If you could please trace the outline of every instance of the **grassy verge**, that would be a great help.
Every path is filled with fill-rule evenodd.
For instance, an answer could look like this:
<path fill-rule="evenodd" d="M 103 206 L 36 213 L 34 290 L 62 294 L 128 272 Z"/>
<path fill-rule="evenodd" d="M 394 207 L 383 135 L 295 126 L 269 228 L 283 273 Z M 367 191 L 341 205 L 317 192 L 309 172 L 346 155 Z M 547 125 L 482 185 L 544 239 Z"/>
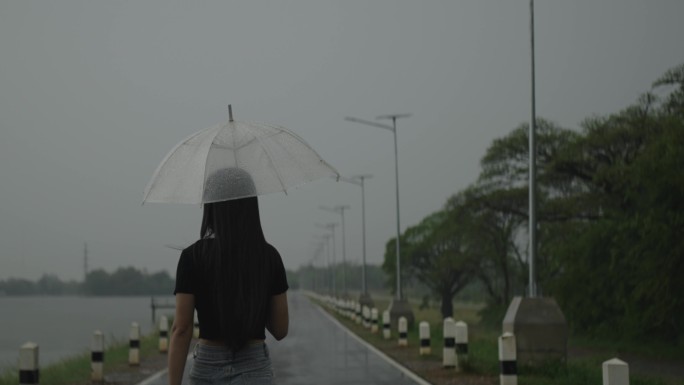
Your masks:
<path fill-rule="evenodd" d="M 91 368 L 91 352 L 84 352 L 83 354 L 67 358 L 40 369 L 40 385 L 75 385 L 90 384 Z M 114 341 L 108 343 L 104 356 L 104 369 L 105 377 L 108 373 L 123 372 L 137 370 L 128 365 L 129 341 Z M 141 361 L 151 357 L 159 356 L 158 345 L 158 335 L 156 331 L 148 335 L 141 337 L 140 346 L 140 357 Z M 17 385 L 19 377 L 17 367 L 6 370 L 0 374 L 0 385 Z"/>
<path fill-rule="evenodd" d="M 384 340 L 381 333 L 374 334 L 360 325 L 326 308 L 339 321 L 357 335 L 395 359 L 429 381 L 436 384 L 452 383 L 455 378 L 463 377 L 464 383 L 483 384 L 498 384 L 499 367 L 498 354 L 498 339 L 501 329 L 494 325 L 485 325 L 479 321 L 478 311 L 481 307 L 465 304 L 455 304 L 454 313 L 457 319 L 465 321 L 469 326 L 469 355 L 461 373 L 441 368 L 442 358 L 442 320 L 438 308 L 419 309 L 418 303 L 412 303 L 416 322 L 408 332 L 409 348 L 397 348 L 396 334 L 389 340 Z M 598 354 L 569 359 L 567 364 L 551 363 L 535 368 L 523 367 L 519 368 L 519 383 L 530 385 L 557 385 L 602 384 L 602 362 L 613 357 L 609 348 L 616 346 L 607 342 L 591 341 L 592 344 L 606 347 L 606 354 Z M 418 324 L 421 320 L 430 323 L 432 353 L 427 356 L 419 356 L 419 343 Z M 684 384 L 681 380 L 674 380 L 659 378 L 631 373 L 629 382 L 633 385 L 657 385 Z M 646 347 L 640 350 L 637 346 L 621 344 L 621 348 L 627 351 L 633 351 L 655 358 L 664 354 L 668 357 L 677 356 L 682 352 L 663 352 L 653 348 Z M 377 309 L 386 309 L 390 303 L 388 298 L 374 298 Z M 587 340 L 571 337 L 569 344 L 573 346 L 587 346 Z"/>

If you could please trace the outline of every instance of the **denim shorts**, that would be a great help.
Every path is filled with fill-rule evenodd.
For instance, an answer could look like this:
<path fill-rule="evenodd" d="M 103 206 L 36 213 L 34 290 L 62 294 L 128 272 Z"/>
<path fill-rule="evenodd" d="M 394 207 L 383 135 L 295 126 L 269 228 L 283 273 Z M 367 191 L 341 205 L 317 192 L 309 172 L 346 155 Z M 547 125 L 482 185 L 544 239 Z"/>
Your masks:
<path fill-rule="evenodd" d="M 191 385 L 230 384 L 248 384 L 269 385 L 273 384 L 273 374 L 268 349 L 265 343 L 249 344 L 243 349 L 234 353 L 226 347 L 205 345 L 197 343 L 194 349 L 194 361 L 189 376 Z"/>

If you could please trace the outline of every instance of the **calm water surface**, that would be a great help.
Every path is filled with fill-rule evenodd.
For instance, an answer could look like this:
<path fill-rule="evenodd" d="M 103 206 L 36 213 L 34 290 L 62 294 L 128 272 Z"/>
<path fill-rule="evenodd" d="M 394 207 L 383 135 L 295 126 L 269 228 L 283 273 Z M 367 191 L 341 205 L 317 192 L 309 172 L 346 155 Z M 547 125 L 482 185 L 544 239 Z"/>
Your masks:
<path fill-rule="evenodd" d="M 151 316 L 150 297 L 71 297 L 67 296 L 45 297 L 0 297 L 0 369 L 17 365 L 19 346 L 29 341 L 39 344 L 39 359 L 41 367 L 72 355 L 89 352 L 92 334 L 96 330 L 102 331 L 105 337 L 105 345 L 116 341 L 127 341 L 131 322 L 139 322 L 142 334 L 148 334 L 153 328 Z M 173 315 L 173 309 L 157 310 L 157 318 L 161 314 Z M 166 301 L 173 301 L 173 296 L 156 298 Z"/>

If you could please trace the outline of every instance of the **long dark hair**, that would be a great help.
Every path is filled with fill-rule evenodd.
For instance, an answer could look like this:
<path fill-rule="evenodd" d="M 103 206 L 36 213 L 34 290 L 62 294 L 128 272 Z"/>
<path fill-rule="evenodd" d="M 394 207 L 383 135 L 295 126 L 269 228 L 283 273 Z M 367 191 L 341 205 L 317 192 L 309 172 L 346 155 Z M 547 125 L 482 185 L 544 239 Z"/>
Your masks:
<path fill-rule="evenodd" d="M 244 347 L 250 338 L 254 338 L 253 332 L 256 326 L 264 323 L 268 310 L 268 284 L 265 272 L 270 271 L 267 250 L 268 245 L 265 240 L 261 225 L 257 197 L 244 198 L 205 204 L 201 229 L 201 238 L 214 238 L 203 242 L 202 263 L 206 275 L 215 285 L 214 306 L 218 310 L 221 339 L 231 350 L 236 351 Z"/>

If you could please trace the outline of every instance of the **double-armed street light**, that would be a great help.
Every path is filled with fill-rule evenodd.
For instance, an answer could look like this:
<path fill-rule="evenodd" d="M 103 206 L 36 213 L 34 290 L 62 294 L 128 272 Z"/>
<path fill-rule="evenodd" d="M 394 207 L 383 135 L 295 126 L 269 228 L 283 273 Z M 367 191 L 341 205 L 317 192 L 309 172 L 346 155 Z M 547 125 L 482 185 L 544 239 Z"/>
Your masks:
<path fill-rule="evenodd" d="M 375 119 L 387 119 L 392 120 L 392 126 L 388 125 L 353 117 L 346 117 L 345 120 L 388 130 L 392 132 L 394 137 L 395 163 L 396 199 L 396 225 L 397 229 L 396 242 L 396 297 L 390 306 L 390 314 L 393 326 L 397 321 L 400 316 L 405 316 L 412 325 L 414 318 L 407 301 L 405 301 L 402 294 L 400 256 L 400 211 L 399 188 L 398 157 L 397 135 L 396 124 L 396 119 L 407 118 L 412 114 L 391 114 L 379 116 Z"/>
<path fill-rule="evenodd" d="M 342 282 L 343 280 L 342 289 L 342 295 L 346 297 L 348 293 L 347 292 L 346 266 L 346 247 L 345 226 L 344 211 L 350 208 L 349 205 L 338 205 L 334 207 L 319 206 L 320 209 L 326 211 L 342 215 L 341 216 L 342 242 Z"/>
<path fill-rule="evenodd" d="M 355 175 L 351 177 L 341 177 L 340 180 L 360 186 L 362 194 L 362 250 L 363 248 L 362 257 L 362 289 L 359 300 L 361 304 L 372 308 L 374 304 L 368 292 L 367 284 L 366 263 L 366 236 L 365 213 L 365 180 L 373 176 L 369 174 L 363 174 L 359 175 Z"/>

